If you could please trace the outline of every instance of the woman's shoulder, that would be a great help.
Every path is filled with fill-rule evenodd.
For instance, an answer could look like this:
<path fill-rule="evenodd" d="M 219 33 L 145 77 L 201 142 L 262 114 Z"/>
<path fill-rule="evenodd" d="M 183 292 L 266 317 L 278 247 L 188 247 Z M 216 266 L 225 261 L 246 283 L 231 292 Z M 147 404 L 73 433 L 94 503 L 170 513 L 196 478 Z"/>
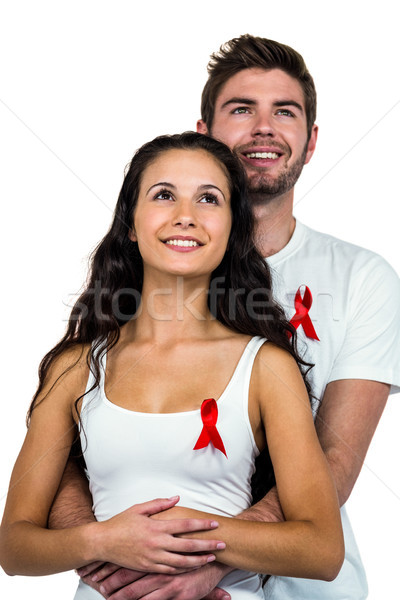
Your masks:
<path fill-rule="evenodd" d="M 50 361 L 44 381 L 42 396 L 47 395 L 50 391 L 54 391 L 64 389 L 67 395 L 75 398 L 82 393 L 81 390 L 85 388 L 89 374 L 89 361 L 91 346 L 90 344 L 74 344 L 64 350 Z"/>
<path fill-rule="evenodd" d="M 91 344 L 76 343 L 62 351 L 59 355 L 55 357 L 51 364 L 51 370 L 55 373 L 62 371 L 69 372 L 73 371 L 78 372 L 88 367 L 88 360 L 91 349 Z"/>
<path fill-rule="evenodd" d="M 299 385 L 303 386 L 303 378 L 298 364 L 294 357 L 286 350 L 269 341 L 265 340 L 258 352 L 254 362 L 253 372 L 254 382 L 264 390 L 266 386 L 271 388 L 277 386 L 288 385 L 289 381 L 293 385 Z"/>
<path fill-rule="evenodd" d="M 295 359 L 289 351 L 279 346 L 273 342 L 268 340 L 264 338 L 258 338 L 263 341 L 263 342 L 258 353 L 257 358 L 259 360 L 266 360 L 289 365 L 293 364 L 297 366 L 297 363 Z"/>

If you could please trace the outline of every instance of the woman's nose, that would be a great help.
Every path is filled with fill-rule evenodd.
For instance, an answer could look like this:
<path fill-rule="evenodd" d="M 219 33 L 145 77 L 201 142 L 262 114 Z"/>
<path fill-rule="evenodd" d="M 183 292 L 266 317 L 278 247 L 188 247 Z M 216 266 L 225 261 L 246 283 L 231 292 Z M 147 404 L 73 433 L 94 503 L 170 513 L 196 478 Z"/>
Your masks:
<path fill-rule="evenodd" d="M 173 221 L 173 225 L 184 229 L 196 226 L 196 221 L 195 217 L 192 203 L 182 203 L 177 204 L 175 213 Z"/>

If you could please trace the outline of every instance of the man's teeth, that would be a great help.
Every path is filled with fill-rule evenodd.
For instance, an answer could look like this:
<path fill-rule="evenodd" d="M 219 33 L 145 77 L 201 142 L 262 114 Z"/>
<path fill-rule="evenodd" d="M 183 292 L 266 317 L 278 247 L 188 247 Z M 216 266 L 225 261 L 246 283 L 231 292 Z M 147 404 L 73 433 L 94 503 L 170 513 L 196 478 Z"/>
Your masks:
<path fill-rule="evenodd" d="M 168 240 L 167 239 L 166 244 L 171 245 L 185 247 L 190 247 L 199 246 L 199 245 L 196 241 L 192 240 L 183 240 L 171 239 L 173 240 Z"/>
<path fill-rule="evenodd" d="M 278 159 L 279 157 L 278 153 L 272 152 L 254 152 L 252 153 L 246 153 L 246 157 L 248 158 L 269 159 Z"/>

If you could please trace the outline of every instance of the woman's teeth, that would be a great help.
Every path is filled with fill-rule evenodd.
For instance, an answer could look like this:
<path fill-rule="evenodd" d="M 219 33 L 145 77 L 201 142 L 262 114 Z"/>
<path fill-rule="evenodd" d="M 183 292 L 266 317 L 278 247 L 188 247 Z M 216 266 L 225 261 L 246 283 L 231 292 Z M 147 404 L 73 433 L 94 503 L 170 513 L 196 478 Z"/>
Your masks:
<path fill-rule="evenodd" d="M 183 240 L 171 239 L 173 240 L 168 240 L 167 239 L 166 244 L 171 245 L 185 247 L 190 247 L 199 246 L 199 245 L 196 241 L 192 240 Z"/>

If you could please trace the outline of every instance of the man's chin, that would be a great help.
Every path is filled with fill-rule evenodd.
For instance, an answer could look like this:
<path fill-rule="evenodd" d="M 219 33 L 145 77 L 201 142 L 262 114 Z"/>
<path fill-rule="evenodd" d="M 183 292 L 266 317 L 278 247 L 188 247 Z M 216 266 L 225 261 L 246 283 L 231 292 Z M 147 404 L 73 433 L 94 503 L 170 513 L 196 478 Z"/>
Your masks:
<path fill-rule="evenodd" d="M 253 207 L 258 206 L 266 205 L 283 195 L 279 192 L 273 193 L 268 192 L 264 190 L 259 190 L 255 191 L 249 190 L 249 198 L 250 202 Z"/>
<path fill-rule="evenodd" d="M 288 191 L 287 185 L 282 185 L 282 182 L 268 182 L 264 180 L 260 181 L 261 180 L 255 181 L 250 179 L 248 182 L 248 192 L 250 200 L 254 204 L 262 204 L 274 199 L 284 194 Z"/>
<path fill-rule="evenodd" d="M 305 162 L 306 154 L 306 147 L 301 157 L 287 169 L 278 173 L 274 177 L 272 174 L 251 172 L 247 169 L 247 175 L 248 191 L 253 205 L 265 204 L 275 199 L 285 195 L 292 190 L 300 176 Z"/>

